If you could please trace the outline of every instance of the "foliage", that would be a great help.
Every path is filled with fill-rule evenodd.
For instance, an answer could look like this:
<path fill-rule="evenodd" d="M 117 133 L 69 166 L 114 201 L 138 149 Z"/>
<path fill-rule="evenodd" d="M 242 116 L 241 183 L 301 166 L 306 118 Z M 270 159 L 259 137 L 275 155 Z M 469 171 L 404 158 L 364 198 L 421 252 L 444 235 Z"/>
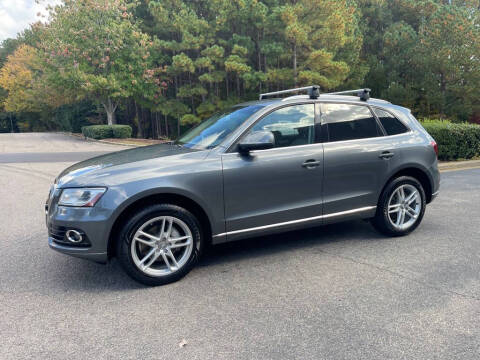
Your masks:
<path fill-rule="evenodd" d="M 141 98 L 154 94 L 153 77 L 154 70 L 150 68 L 150 48 L 152 44 L 149 36 L 141 32 L 131 19 L 131 7 L 126 0 L 64 0 L 64 6 L 56 7 L 52 13 L 52 22 L 45 27 L 40 48 L 45 56 L 45 68 L 51 82 L 68 93 L 76 93 L 77 99 L 86 98 L 99 101 L 106 111 L 109 125 L 115 123 L 115 112 L 121 99 L 132 97 Z"/>
<path fill-rule="evenodd" d="M 114 138 L 127 138 L 131 137 L 132 132 L 132 128 L 127 125 L 93 125 L 89 126 L 85 126 L 81 128 L 82 134 L 87 138 L 97 139 Z"/>
<path fill-rule="evenodd" d="M 258 93 L 311 84 L 319 84 L 323 91 L 370 87 L 374 95 L 412 109 L 416 116 L 446 118 L 459 122 L 480 119 L 480 5 L 478 0 L 459 1 L 427 0 L 209 0 L 196 1 L 175 0 L 61 0 L 60 5 L 51 9 L 49 22 L 34 24 L 15 39 L 6 39 L 0 47 L 0 112 L 9 111 L 1 117 L 2 125 L 9 116 L 20 130 L 54 130 L 78 131 L 87 124 L 114 123 L 130 124 L 136 137 L 173 137 L 229 105 L 258 98 Z"/>
<path fill-rule="evenodd" d="M 90 125 L 97 113 L 97 107 L 90 101 L 84 100 L 82 101 L 78 101 L 71 104 L 66 104 L 56 108 L 51 116 L 50 120 L 55 126 L 55 127 L 64 131 L 79 133 L 81 132 L 81 127 Z"/>
<path fill-rule="evenodd" d="M 5 133 L 12 132 L 12 128 L 13 126 L 13 131 L 18 131 L 18 128 L 15 116 L 11 113 L 4 112 L 0 112 L 0 133 Z"/>
<path fill-rule="evenodd" d="M 425 0 L 402 0 L 384 1 L 364 0 L 359 3 L 364 18 L 363 25 L 365 34 L 362 52 L 368 63 L 370 69 L 366 78 L 375 95 L 413 109 L 417 115 L 426 116 L 438 115 L 460 121 L 466 121 L 480 113 L 480 104 L 478 100 L 480 84 L 480 10 L 478 1 L 456 2 Z"/>
<path fill-rule="evenodd" d="M 130 138 L 132 135 L 132 128 L 128 125 L 112 125 L 112 132 L 113 138 Z"/>
<path fill-rule="evenodd" d="M 439 150 L 439 160 L 469 159 L 480 156 L 480 125 L 464 123 L 452 123 L 448 121 L 426 119 L 421 122 L 423 126 L 434 139 L 437 142 Z"/>
<path fill-rule="evenodd" d="M 8 56 L 4 65 L 0 70 L 0 86 L 9 93 L 2 104 L 7 112 L 24 112 L 37 111 L 41 110 L 41 106 L 36 95 L 33 91 L 35 80 L 35 72 L 38 68 L 37 62 L 38 60 L 37 50 L 30 46 L 23 44 L 18 47 L 13 54 Z"/>

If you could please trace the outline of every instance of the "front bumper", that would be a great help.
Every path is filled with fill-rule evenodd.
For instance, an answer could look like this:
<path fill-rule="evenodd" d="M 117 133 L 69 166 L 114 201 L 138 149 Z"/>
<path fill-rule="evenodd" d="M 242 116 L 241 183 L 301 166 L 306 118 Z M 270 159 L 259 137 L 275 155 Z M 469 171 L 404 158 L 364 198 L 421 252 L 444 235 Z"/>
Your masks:
<path fill-rule="evenodd" d="M 101 263 L 106 263 L 108 259 L 108 240 L 109 236 L 110 222 L 112 210 L 102 207 L 101 200 L 94 207 L 90 208 L 58 206 L 58 194 L 54 194 L 47 202 L 45 206 L 46 222 L 48 233 L 48 243 L 50 248 L 67 255 L 90 260 Z M 81 232 L 87 241 L 79 244 L 70 244 L 64 236 L 67 229 L 72 229 Z"/>
<path fill-rule="evenodd" d="M 104 264 L 107 262 L 108 258 L 107 252 L 103 252 L 99 253 L 93 252 L 88 248 L 77 248 L 65 246 L 60 245 L 54 241 L 52 237 L 48 237 L 48 242 L 50 248 L 61 253 L 79 258 L 85 259 Z"/>

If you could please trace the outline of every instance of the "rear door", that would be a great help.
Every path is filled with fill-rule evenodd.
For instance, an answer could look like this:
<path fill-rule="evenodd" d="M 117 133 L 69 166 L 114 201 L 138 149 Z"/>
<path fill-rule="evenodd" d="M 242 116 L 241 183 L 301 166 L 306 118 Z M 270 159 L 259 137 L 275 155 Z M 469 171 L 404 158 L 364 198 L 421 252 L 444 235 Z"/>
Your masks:
<path fill-rule="evenodd" d="M 322 103 L 322 128 L 327 133 L 324 145 L 324 214 L 327 219 L 348 214 L 364 213 L 371 215 L 375 210 L 380 192 L 386 181 L 391 168 L 400 160 L 401 154 L 396 149 L 396 140 L 385 136 L 382 128 L 367 105 L 334 103 Z"/>
<path fill-rule="evenodd" d="M 274 134 L 276 146 L 272 149 L 252 151 L 249 155 L 242 155 L 237 152 L 223 154 L 224 194 L 227 235 L 229 239 L 251 235 L 257 233 L 280 230 L 308 222 L 321 221 L 322 207 L 323 145 L 316 142 L 315 118 L 319 119 L 319 115 L 315 116 L 315 105 L 311 103 L 286 106 L 275 110 L 256 122 L 254 126 L 245 133 L 268 130 Z"/>

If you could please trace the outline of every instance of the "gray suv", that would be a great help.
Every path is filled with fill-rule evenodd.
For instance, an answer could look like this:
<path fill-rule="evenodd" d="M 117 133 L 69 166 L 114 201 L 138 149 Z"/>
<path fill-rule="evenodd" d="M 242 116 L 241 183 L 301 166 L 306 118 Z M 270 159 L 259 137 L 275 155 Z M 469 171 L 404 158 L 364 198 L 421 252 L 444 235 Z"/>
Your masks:
<path fill-rule="evenodd" d="M 436 143 L 407 109 L 382 100 L 370 99 L 368 89 L 329 94 L 319 94 L 317 86 L 260 95 L 260 100 L 237 105 L 213 116 L 191 130 L 176 142 L 126 150 L 101 156 L 78 163 L 62 171 L 52 187 L 45 207 L 50 247 L 65 254 L 101 262 L 116 256 L 127 273 L 136 280 L 149 285 L 165 284 L 179 279 L 190 271 L 206 246 L 256 236 L 354 219 L 370 219 L 374 227 L 384 234 L 391 236 L 407 235 L 420 224 L 427 204 L 435 198 L 439 189 Z M 309 95 L 298 95 L 285 98 L 270 98 L 275 95 L 307 90 Z"/>

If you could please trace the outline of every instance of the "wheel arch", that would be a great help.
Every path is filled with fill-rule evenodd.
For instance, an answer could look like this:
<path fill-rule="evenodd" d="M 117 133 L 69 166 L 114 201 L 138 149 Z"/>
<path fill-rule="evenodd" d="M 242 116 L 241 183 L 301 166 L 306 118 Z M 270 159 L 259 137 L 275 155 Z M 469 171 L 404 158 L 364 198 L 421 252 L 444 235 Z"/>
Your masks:
<path fill-rule="evenodd" d="M 203 235 L 207 242 L 211 242 L 212 234 L 212 224 L 210 218 L 204 208 L 196 201 L 187 195 L 175 193 L 163 192 L 158 193 L 149 193 L 138 196 L 123 208 L 118 213 L 109 232 L 107 250 L 107 255 L 109 259 L 113 257 L 115 253 L 115 245 L 117 238 L 122 226 L 127 218 L 132 214 L 144 207 L 153 204 L 166 203 L 183 207 L 198 218 Z"/>
<path fill-rule="evenodd" d="M 411 165 L 408 165 L 404 167 L 396 170 L 388 179 L 383 186 L 382 190 L 379 194 L 379 199 L 386 186 L 394 179 L 401 176 L 409 176 L 414 178 L 418 180 L 421 184 L 424 189 L 427 204 L 432 201 L 432 197 L 433 181 L 429 175 L 427 170 L 420 167 Z"/>

